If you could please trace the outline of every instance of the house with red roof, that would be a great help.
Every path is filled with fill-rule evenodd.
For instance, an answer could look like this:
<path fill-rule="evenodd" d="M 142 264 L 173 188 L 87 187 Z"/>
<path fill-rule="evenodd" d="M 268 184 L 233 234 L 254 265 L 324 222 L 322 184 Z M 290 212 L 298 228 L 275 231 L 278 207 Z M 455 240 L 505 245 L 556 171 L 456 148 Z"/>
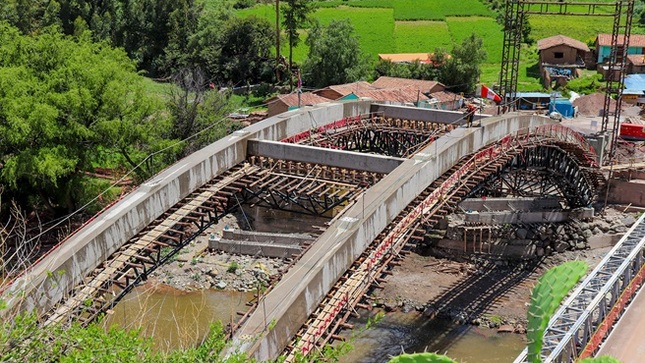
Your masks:
<path fill-rule="evenodd" d="M 378 88 L 375 87 L 368 82 L 364 81 L 358 81 L 350 83 L 338 85 L 333 85 L 320 89 L 313 91 L 313 93 L 317 95 L 331 100 L 335 100 L 340 99 L 352 93 L 353 92 L 365 90 L 373 90 Z"/>
<path fill-rule="evenodd" d="M 596 46 L 595 52 L 596 56 L 596 61 L 599 65 L 606 62 L 610 55 L 612 40 L 612 34 L 598 34 L 595 44 Z M 645 54 L 645 35 L 639 34 L 630 34 L 627 52 L 628 55 L 632 55 Z M 618 35 L 617 42 L 618 46 L 624 46 L 625 41 L 624 39 L 624 35 Z"/>
<path fill-rule="evenodd" d="M 626 72 L 629 74 L 640 74 L 645 73 L 645 54 L 631 54 L 627 56 L 626 67 Z"/>
<path fill-rule="evenodd" d="M 539 67 L 544 86 L 549 88 L 554 84 L 562 86 L 566 84 L 569 80 L 580 76 L 581 72 L 586 66 L 585 59 L 590 59 L 591 52 L 588 46 L 584 43 L 578 40 L 562 35 L 557 35 L 550 37 L 538 40 L 537 45 L 539 57 Z"/>
<path fill-rule="evenodd" d="M 381 89 L 400 88 L 412 87 L 424 94 L 428 94 L 445 90 L 445 86 L 439 82 L 430 80 L 423 80 L 402 78 L 385 76 L 381 76 L 371 84 L 373 87 Z"/>
<path fill-rule="evenodd" d="M 307 106 L 312 106 L 317 104 L 331 101 L 330 99 L 322 97 L 310 92 L 304 92 L 298 97 L 298 93 L 281 94 L 268 99 L 266 102 L 268 105 L 268 118 L 278 114 L 302 107 Z"/>

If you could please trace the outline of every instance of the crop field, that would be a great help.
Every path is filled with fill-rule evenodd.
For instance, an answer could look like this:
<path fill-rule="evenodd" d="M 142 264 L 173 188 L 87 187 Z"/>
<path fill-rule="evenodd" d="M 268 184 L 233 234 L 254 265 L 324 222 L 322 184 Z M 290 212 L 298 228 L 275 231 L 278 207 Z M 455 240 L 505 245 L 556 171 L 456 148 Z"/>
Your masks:
<path fill-rule="evenodd" d="M 324 25 L 328 25 L 332 20 L 345 19 L 349 19 L 360 39 L 361 50 L 370 55 L 376 61 L 378 53 L 392 53 L 396 52 L 394 31 L 395 25 L 392 15 L 394 10 L 385 8 L 346 8 L 342 9 L 334 8 L 325 8 L 316 10 L 316 18 Z"/>
<path fill-rule="evenodd" d="M 451 50 L 453 44 L 447 23 L 443 21 L 397 21 L 394 25 L 394 37 L 395 43 L 394 52 L 402 53 L 432 52 L 438 48 L 442 48 L 447 50 Z"/>
<path fill-rule="evenodd" d="M 487 53 L 487 59 L 486 63 L 500 63 L 503 43 L 503 33 L 500 26 L 493 18 L 479 17 L 451 17 L 446 20 L 447 24 L 454 43 L 458 44 L 474 33 L 483 39 L 483 46 Z"/>
<path fill-rule="evenodd" d="M 543 16 L 529 15 L 529 21 L 531 28 L 531 38 L 536 40 L 555 35 L 553 31 L 557 29 L 558 34 L 562 34 L 589 44 L 594 41 L 598 33 L 611 33 L 613 25 L 613 18 L 605 17 L 582 17 L 560 16 Z"/>
<path fill-rule="evenodd" d="M 331 0 L 317 2 L 318 8 L 313 15 L 323 24 L 328 24 L 333 19 L 350 19 L 360 40 L 361 50 L 376 61 L 378 53 L 429 53 L 438 48 L 450 50 L 464 39 L 474 33 L 482 38 L 488 58 L 482 68 L 481 82 L 490 84 L 498 82 L 503 40 L 501 27 L 496 20 L 496 13 L 489 10 L 482 0 L 461 0 L 457 1 L 437 0 Z M 536 40 L 558 34 L 562 34 L 589 44 L 593 43 L 598 33 L 611 33 L 613 22 L 613 17 L 531 15 L 529 19 L 531 27 L 531 39 Z M 541 89 L 537 67 L 537 55 L 535 45 L 522 48 L 518 88 L 524 91 Z M 256 15 L 275 22 L 275 9 L 273 5 L 259 5 L 253 8 L 237 11 L 240 16 Z M 301 62 L 306 58 L 307 48 L 303 41 L 294 51 L 294 60 Z M 645 28 L 634 27 L 632 33 L 645 33 Z M 282 50 L 284 55 L 288 50 L 283 41 Z M 610 6 L 597 12 L 611 11 Z M 306 29 L 301 32 L 303 40 L 306 35 Z"/>
<path fill-rule="evenodd" d="M 456 1 L 434 0 L 335 0 L 331 1 L 322 1 L 318 3 L 320 7 L 325 7 L 332 8 L 346 6 L 353 7 L 376 8 L 390 8 L 394 9 L 394 19 L 398 21 L 401 20 L 443 20 L 449 16 L 494 16 L 493 12 L 487 8 L 487 6 L 478 0 L 462 0 Z"/>

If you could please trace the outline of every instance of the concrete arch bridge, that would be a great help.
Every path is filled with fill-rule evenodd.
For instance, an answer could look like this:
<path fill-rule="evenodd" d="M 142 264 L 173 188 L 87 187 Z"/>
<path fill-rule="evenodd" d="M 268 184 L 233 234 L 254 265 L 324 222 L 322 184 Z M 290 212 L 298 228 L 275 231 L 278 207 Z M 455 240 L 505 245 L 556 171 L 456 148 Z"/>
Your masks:
<path fill-rule="evenodd" d="M 572 208 L 593 204 L 600 181 L 593 149 L 576 133 L 541 116 L 513 114 L 482 119 L 480 127 L 460 127 L 462 114 L 384 105 L 363 101 L 320 105 L 279 115 L 245 128 L 194 153 L 152 178 L 75 233 L 1 291 L 12 312 L 19 309 L 39 311 L 44 324 L 64 323 L 78 319 L 87 323 L 109 308 L 160 265 L 223 215 L 245 204 L 327 217 L 328 227 L 289 267 L 274 286 L 257 301 L 264 308 L 251 310 L 234 329 L 231 349 L 245 351 L 261 360 L 274 358 L 287 348 L 305 354 L 330 340 L 370 287 L 408 244 L 423 238 L 424 229 L 452 210 L 462 198 L 475 193 L 501 193 L 504 188 L 519 193 L 556 193 Z M 519 182 L 519 169 L 528 170 L 545 176 L 560 175 L 535 185 Z M 295 343 L 289 343 L 296 334 L 302 337 Z"/>

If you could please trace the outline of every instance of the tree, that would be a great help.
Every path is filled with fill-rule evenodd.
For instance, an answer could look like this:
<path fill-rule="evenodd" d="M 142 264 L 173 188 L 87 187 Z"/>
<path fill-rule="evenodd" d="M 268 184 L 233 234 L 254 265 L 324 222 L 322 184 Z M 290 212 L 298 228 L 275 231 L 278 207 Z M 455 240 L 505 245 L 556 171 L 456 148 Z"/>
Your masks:
<path fill-rule="evenodd" d="M 122 50 L 116 50 L 103 43 L 93 43 L 88 34 L 78 39 L 65 36 L 52 29 L 47 29 L 39 36 L 22 36 L 17 29 L 4 24 L 0 26 L 0 127 L 0 179 L 10 199 L 17 198 L 24 209 L 28 200 L 34 205 L 75 210 L 82 190 L 80 186 L 85 171 L 92 170 L 95 165 L 109 159 L 119 163 L 126 160 L 131 164 L 136 164 L 139 153 L 148 153 L 163 137 L 164 124 L 167 120 L 160 111 L 162 106 L 145 95 L 141 77 L 137 74 L 133 63 Z"/>
<path fill-rule="evenodd" d="M 17 27 L 22 32 L 27 34 L 51 25 L 59 24 L 59 20 L 58 16 L 60 9 L 59 3 L 55 1 L 37 0 L 3 0 L 0 4 L 0 21 L 4 20 Z"/>
<path fill-rule="evenodd" d="M 309 53 L 308 58 L 303 65 L 303 72 L 306 82 L 315 87 L 322 87 L 332 84 L 340 84 L 359 80 L 367 76 L 369 72 L 369 58 L 361 53 L 358 39 L 354 34 L 354 30 L 350 22 L 346 20 L 333 20 L 327 28 L 316 24 L 311 28 L 306 42 L 309 47 Z"/>
<path fill-rule="evenodd" d="M 184 68 L 171 77 L 175 87 L 170 88 L 168 106 L 169 110 L 173 117 L 170 138 L 184 140 L 188 138 L 180 153 L 179 157 L 185 156 L 212 142 L 241 127 L 240 123 L 233 123 L 224 120 L 225 116 L 232 111 L 228 95 L 210 88 L 203 71 L 198 68 Z M 190 137 L 199 133 L 199 137 Z"/>
<path fill-rule="evenodd" d="M 220 36 L 218 68 L 216 73 L 217 79 L 230 83 L 252 84 L 263 79 L 270 79 L 274 76 L 270 62 L 271 58 L 271 47 L 273 43 L 273 33 L 271 25 L 266 19 L 252 16 L 247 18 L 241 18 L 233 17 L 226 22 Z"/>
<path fill-rule="evenodd" d="M 473 93 L 477 82 L 481 73 L 480 67 L 487 56 L 486 52 L 483 48 L 483 40 L 473 33 L 460 44 L 454 47 L 450 58 L 445 61 L 439 73 L 439 81 L 448 87 L 451 91 L 456 92 Z"/>
<path fill-rule="evenodd" d="M 309 22 L 309 15 L 313 9 L 313 5 L 311 0 L 284 0 L 285 6 L 283 10 L 283 19 L 282 24 L 285 28 L 287 34 L 289 45 L 289 69 L 293 68 L 293 48 L 299 44 L 300 40 L 298 29 L 301 28 Z"/>

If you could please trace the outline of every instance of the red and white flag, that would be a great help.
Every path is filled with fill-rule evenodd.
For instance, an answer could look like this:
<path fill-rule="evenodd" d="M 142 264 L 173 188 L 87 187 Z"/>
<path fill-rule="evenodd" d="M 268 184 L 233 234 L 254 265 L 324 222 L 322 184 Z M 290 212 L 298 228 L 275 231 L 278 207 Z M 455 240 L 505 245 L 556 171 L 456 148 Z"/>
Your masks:
<path fill-rule="evenodd" d="M 499 103 L 502 101 L 501 97 L 492 90 L 484 85 L 481 85 L 481 96 L 482 98 L 486 98 L 495 101 L 493 102 Z"/>

